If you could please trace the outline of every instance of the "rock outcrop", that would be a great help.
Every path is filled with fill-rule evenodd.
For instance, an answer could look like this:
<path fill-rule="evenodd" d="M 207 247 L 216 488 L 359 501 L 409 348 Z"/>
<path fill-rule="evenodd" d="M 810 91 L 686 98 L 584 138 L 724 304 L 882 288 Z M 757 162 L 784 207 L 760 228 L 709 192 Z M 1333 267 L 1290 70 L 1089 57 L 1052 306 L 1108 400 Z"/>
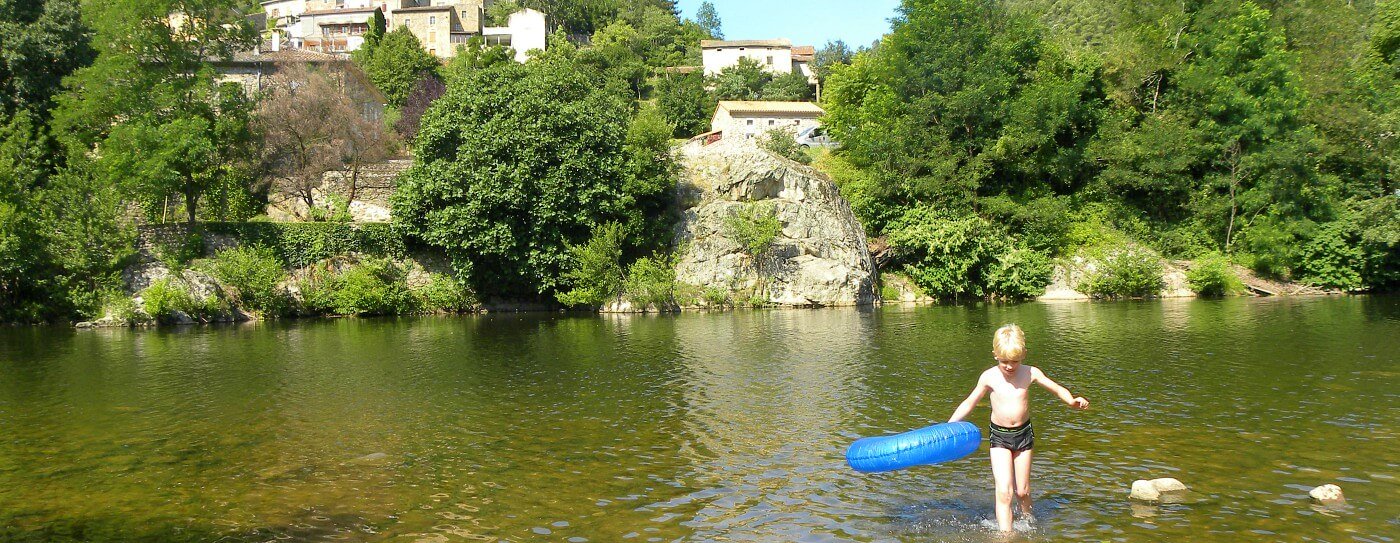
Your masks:
<path fill-rule="evenodd" d="M 686 170 L 677 192 L 684 212 L 676 236 L 681 252 L 677 267 L 677 281 L 705 289 L 721 289 L 731 293 L 761 295 L 765 303 L 796 307 L 861 305 L 875 302 L 876 269 L 867 246 L 865 232 L 833 182 L 818 171 L 762 150 L 751 140 L 734 139 L 685 150 L 682 161 Z M 747 254 L 727 225 L 728 219 L 753 204 L 771 205 L 782 227 L 766 256 L 757 262 Z"/>

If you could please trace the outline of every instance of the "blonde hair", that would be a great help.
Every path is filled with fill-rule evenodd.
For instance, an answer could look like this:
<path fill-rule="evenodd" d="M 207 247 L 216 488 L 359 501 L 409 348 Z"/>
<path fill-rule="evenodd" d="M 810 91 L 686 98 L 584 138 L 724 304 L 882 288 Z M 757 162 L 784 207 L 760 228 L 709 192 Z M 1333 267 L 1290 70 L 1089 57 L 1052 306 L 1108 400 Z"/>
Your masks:
<path fill-rule="evenodd" d="M 995 331 L 993 342 L 993 354 L 998 360 L 1019 362 L 1024 360 L 1026 352 L 1024 331 L 1017 324 L 1008 324 Z"/>

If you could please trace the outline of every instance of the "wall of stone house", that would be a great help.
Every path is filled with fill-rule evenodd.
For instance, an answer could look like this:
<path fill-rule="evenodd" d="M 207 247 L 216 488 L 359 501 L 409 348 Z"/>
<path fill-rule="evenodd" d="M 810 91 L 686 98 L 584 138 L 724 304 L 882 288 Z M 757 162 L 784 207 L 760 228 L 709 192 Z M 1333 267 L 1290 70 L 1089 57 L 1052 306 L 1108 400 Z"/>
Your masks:
<path fill-rule="evenodd" d="M 727 46 L 720 48 L 708 48 L 702 52 L 704 69 L 707 76 L 716 74 L 726 68 L 737 64 L 741 58 L 750 58 L 773 73 L 786 74 L 792 72 L 793 64 L 790 45 L 786 47 L 774 46 L 757 46 L 731 47 Z"/>

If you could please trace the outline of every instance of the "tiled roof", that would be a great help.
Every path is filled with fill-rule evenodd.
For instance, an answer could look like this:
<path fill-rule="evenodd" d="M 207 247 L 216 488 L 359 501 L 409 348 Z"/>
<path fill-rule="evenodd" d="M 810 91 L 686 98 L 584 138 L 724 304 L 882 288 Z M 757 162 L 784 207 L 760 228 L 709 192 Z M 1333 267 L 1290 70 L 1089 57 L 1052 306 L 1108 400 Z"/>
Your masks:
<path fill-rule="evenodd" d="M 738 113 L 753 113 L 801 114 L 820 115 L 824 114 L 824 110 L 816 104 L 811 102 L 765 101 L 720 101 L 719 107 L 728 110 L 731 114 Z"/>
<path fill-rule="evenodd" d="M 814 46 L 792 46 L 792 55 L 801 55 L 814 56 L 816 51 Z"/>
<path fill-rule="evenodd" d="M 733 41 L 711 40 L 702 40 L 701 43 L 702 48 L 741 47 L 791 47 L 791 41 L 784 39 L 778 39 L 776 40 L 739 40 Z"/>

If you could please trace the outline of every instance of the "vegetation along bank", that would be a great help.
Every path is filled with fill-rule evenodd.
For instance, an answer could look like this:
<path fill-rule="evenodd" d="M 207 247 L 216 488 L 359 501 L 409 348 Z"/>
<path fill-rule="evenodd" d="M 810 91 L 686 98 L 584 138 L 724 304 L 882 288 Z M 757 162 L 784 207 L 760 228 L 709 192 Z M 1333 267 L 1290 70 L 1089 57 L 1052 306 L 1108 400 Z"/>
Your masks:
<path fill-rule="evenodd" d="M 171 320 L 337 314 L 401 314 L 478 308 L 481 301 L 597 309 L 629 300 L 645 307 L 765 305 L 799 299 L 767 285 L 783 267 L 733 255 L 754 279 L 727 290 L 684 283 L 686 248 L 675 233 L 688 206 L 675 140 L 703 133 L 718 100 L 813 100 L 817 87 L 744 62 L 708 77 L 698 70 L 701 40 L 724 37 L 713 8 L 688 21 L 665 0 L 521 1 L 511 5 L 551 11 L 548 46 L 520 64 L 506 48 L 474 41 L 444 64 L 406 31 L 375 26 L 351 58 L 282 71 L 254 90 L 219 77 L 217 68 L 259 48 L 247 0 L 0 1 L 0 320 L 19 323 L 88 321 L 115 316 Z M 1239 269 L 1266 279 L 1340 291 L 1388 291 L 1400 284 L 1400 142 L 1400 1 L 1307 2 L 1042 0 L 904 0 L 888 36 L 863 47 L 831 42 L 814 55 L 825 125 L 842 148 L 804 151 L 781 137 L 763 138 L 769 150 L 830 176 L 868 240 L 876 295 L 947 300 L 1034 299 L 1060 283 L 1095 297 L 1160 295 L 1177 261 L 1194 291 L 1217 295 L 1240 290 Z M 724 237 L 764 255 L 794 239 L 789 216 L 735 204 Z M 359 173 L 392 158 L 412 159 L 384 201 L 395 220 L 381 225 L 347 224 L 364 205 Z M 164 225 L 179 222 L 185 240 L 147 242 Z M 298 223 L 275 223 L 269 206 L 289 209 Z M 327 173 L 350 190 L 326 190 Z"/>

